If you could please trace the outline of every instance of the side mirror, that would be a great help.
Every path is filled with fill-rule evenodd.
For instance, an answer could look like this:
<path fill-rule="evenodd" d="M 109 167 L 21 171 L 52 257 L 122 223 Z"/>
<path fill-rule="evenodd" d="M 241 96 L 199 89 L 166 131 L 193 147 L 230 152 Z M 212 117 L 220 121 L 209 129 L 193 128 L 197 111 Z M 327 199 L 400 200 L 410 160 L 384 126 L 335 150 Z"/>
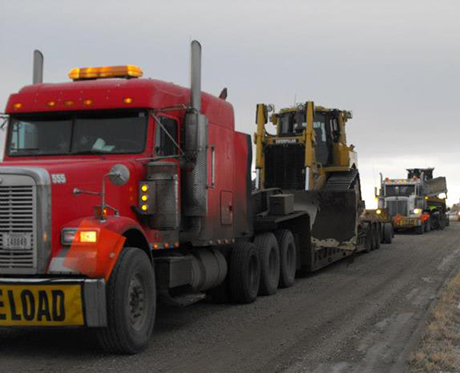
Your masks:
<path fill-rule="evenodd" d="M 130 172 L 128 168 L 124 165 L 120 164 L 117 164 L 113 166 L 108 174 L 108 176 L 112 184 L 116 186 L 122 186 L 126 184 L 129 180 L 130 178 Z"/>

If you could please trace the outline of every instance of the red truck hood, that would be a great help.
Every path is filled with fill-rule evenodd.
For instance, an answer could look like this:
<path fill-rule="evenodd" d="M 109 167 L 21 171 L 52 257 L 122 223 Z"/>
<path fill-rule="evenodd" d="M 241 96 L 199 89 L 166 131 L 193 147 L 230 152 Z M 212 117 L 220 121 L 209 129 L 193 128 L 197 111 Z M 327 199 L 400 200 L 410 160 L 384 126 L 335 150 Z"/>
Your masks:
<path fill-rule="evenodd" d="M 124 186 L 114 186 L 106 177 L 106 203 L 115 208 L 119 209 L 121 215 L 136 219 L 135 215 L 130 206 L 138 204 L 138 181 L 144 179 L 145 170 L 141 162 L 127 159 L 100 159 L 91 158 L 91 159 L 14 161 L 0 163 L 0 175 L 2 167 L 38 167 L 46 170 L 50 174 L 51 190 L 51 212 L 52 258 L 60 249 L 60 234 L 62 227 L 71 225 L 72 221 L 87 217 L 92 217 L 94 213 L 94 206 L 101 204 L 101 197 L 82 193 L 78 194 L 73 193 L 75 189 L 101 193 L 103 176 L 116 164 L 122 164 L 128 167 L 130 174 L 130 179 Z"/>

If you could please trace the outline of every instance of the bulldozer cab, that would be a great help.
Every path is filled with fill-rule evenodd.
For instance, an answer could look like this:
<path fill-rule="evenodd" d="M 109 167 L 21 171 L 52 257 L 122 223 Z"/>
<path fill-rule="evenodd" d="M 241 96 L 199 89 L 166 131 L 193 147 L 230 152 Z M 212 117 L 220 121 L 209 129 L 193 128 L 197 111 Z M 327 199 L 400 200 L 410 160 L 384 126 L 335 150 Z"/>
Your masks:
<path fill-rule="evenodd" d="M 327 111 L 316 108 L 314 115 L 313 128 L 315 136 L 316 146 L 316 161 L 325 167 L 333 164 L 333 144 L 340 140 L 339 116 L 338 111 Z M 277 123 L 278 121 L 277 131 L 277 135 L 281 137 L 301 137 L 303 133 L 307 128 L 306 113 L 302 105 L 297 110 L 293 109 L 278 114 Z"/>

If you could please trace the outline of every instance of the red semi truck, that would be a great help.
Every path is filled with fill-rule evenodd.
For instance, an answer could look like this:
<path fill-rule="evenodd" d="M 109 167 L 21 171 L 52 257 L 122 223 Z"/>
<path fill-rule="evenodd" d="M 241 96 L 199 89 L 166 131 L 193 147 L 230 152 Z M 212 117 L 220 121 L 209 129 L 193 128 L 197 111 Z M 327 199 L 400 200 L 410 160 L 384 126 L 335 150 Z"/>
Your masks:
<path fill-rule="evenodd" d="M 157 300 L 178 305 L 187 305 L 208 296 L 215 301 L 252 302 L 257 296 L 274 294 L 278 287 L 292 286 L 297 270 L 314 270 L 366 247 L 370 231 L 358 227 L 355 190 L 330 192 L 328 200 L 340 211 L 340 201 L 345 201 L 352 233 L 340 239 L 347 243 L 346 250 L 334 246 L 316 247 L 312 239 L 314 217 L 320 214 L 318 206 L 313 203 L 304 210 L 293 210 L 293 196 L 275 188 L 252 192 L 251 171 L 252 155 L 250 135 L 235 131 L 233 106 L 224 100 L 201 92 L 201 46 L 195 40 L 192 44 L 191 89 L 152 79 L 139 79 L 142 73 L 138 67 L 128 66 L 73 69 L 68 76 L 74 81 L 60 84 L 42 84 L 43 58 L 36 52 L 33 84 L 10 96 L 6 110 L 9 118 L 4 160 L 0 167 L 0 327 L 97 327 L 99 341 L 105 349 L 118 353 L 137 353 L 146 347 L 153 329 Z M 322 242 L 328 242 L 326 231 L 336 232 L 333 223 L 322 230 Z"/>

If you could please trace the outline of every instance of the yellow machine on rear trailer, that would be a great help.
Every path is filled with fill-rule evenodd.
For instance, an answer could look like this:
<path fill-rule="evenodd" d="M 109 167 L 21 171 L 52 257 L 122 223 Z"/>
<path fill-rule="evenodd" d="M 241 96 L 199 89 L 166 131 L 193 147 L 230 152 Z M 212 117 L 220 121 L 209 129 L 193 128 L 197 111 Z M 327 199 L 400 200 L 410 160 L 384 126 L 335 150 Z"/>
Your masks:
<path fill-rule="evenodd" d="M 362 199 L 356 153 L 353 145 L 348 145 L 346 135 L 346 122 L 353 117 L 350 111 L 315 106 L 312 101 L 275 112 L 273 105 L 258 104 L 256 116 L 257 132 L 254 139 L 256 146 L 256 190 L 269 190 L 276 187 L 284 194 L 293 194 L 295 211 L 307 210 L 310 217 L 310 227 L 311 245 L 313 254 L 307 270 L 314 270 L 359 251 L 379 248 L 381 242 L 391 242 L 392 226 L 385 223 L 378 217 L 364 215 L 365 205 Z M 276 126 L 276 132 L 270 133 L 266 127 L 269 120 Z"/>

